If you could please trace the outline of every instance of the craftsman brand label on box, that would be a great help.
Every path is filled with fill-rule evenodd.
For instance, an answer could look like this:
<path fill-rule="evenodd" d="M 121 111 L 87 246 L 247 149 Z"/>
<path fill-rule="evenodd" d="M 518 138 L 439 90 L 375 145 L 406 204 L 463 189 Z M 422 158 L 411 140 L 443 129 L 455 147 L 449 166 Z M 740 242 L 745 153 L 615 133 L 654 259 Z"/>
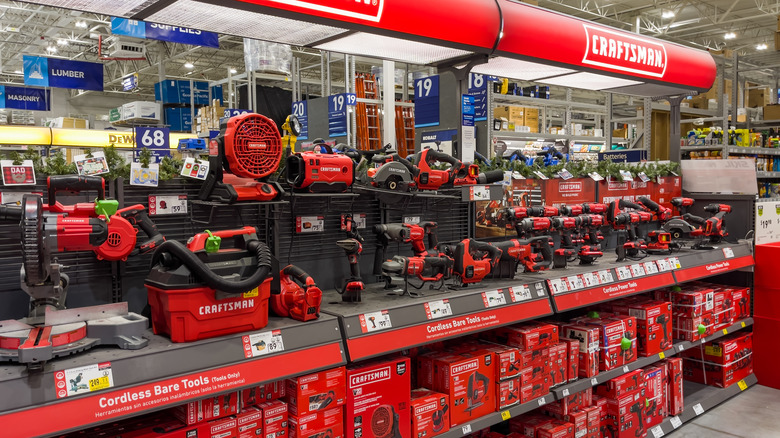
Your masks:
<path fill-rule="evenodd" d="M 57 399 L 79 394 L 83 394 L 113 387 L 114 385 L 110 361 L 105 363 L 96 364 L 59 371 L 54 374 Z"/>

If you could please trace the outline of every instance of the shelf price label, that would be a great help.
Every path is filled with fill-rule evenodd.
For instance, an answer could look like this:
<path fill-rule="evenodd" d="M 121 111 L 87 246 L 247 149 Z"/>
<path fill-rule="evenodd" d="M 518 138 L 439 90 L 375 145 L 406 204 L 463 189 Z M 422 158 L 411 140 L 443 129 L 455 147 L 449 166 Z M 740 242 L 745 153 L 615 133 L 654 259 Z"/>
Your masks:
<path fill-rule="evenodd" d="M 508 288 L 512 302 L 519 302 L 528 300 L 532 299 L 531 291 L 528 285 L 523 285 L 519 287 L 510 287 Z"/>
<path fill-rule="evenodd" d="M 638 263 L 630 266 L 631 273 L 633 277 L 638 277 L 646 275 L 645 269 L 644 269 L 643 265 Z"/>
<path fill-rule="evenodd" d="M 507 410 L 501 412 L 501 417 L 503 421 L 509 420 L 511 417 L 511 415 L 509 411 Z"/>
<path fill-rule="evenodd" d="M 598 280 L 598 274 L 596 273 L 585 273 L 581 275 L 584 287 L 592 287 L 598 285 L 599 281 Z"/>
<path fill-rule="evenodd" d="M 324 216 L 297 216 L 296 219 L 296 233 L 307 233 L 324 232 Z"/>
<path fill-rule="evenodd" d="M 441 300 L 436 300 L 425 303 L 424 304 L 426 315 L 428 320 L 435 319 L 454 315 L 453 314 L 450 303 L 448 299 L 443 299 Z M 388 319 L 389 322 L 389 316 Z"/>
<path fill-rule="evenodd" d="M 698 403 L 692 406 L 693 410 L 696 415 L 697 416 L 702 415 L 704 412 L 704 408 L 700 405 L 702 404 Z"/>
<path fill-rule="evenodd" d="M 656 261 L 656 263 L 660 272 L 665 272 L 671 270 L 672 270 L 672 268 L 669 263 L 666 259 L 661 259 Z"/>
<path fill-rule="evenodd" d="M 243 346 L 245 354 L 245 358 L 251 358 L 284 351 L 284 346 L 281 331 L 279 330 L 273 330 L 254 334 L 246 335 L 242 337 Z"/>
<path fill-rule="evenodd" d="M 681 426 L 682 424 L 682 420 L 678 417 L 680 416 L 675 416 L 670 419 L 670 422 L 672 426 L 675 430 Z"/>
<path fill-rule="evenodd" d="M 470 424 L 469 424 L 462 426 L 461 430 L 463 435 L 466 435 L 472 432 L 472 429 Z"/>
<path fill-rule="evenodd" d="M 643 263 L 644 271 L 645 269 L 646 274 L 651 275 L 659 272 L 659 270 L 655 262 L 649 261 L 651 262 L 647 262 Z"/>
<path fill-rule="evenodd" d="M 664 435 L 664 433 L 660 425 L 659 425 L 657 426 L 656 426 L 651 429 L 650 430 L 654 438 L 662 438 Z"/>
<path fill-rule="evenodd" d="M 568 388 L 564 389 L 563 388 L 562 394 L 565 398 L 566 397 L 570 395 L 570 392 Z"/>
<path fill-rule="evenodd" d="M 733 249 L 729 247 L 725 247 L 727 248 L 723 248 L 723 253 L 725 258 L 733 258 L 735 255 Z"/>
<path fill-rule="evenodd" d="M 390 316 L 388 310 L 384 310 L 376 312 L 372 312 L 359 315 L 360 326 L 363 333 L 369 333 L 381 330 L 392 328 Z"/>
<path fill-rule="evenodd" d="M 92 392 L 110 388 L 114 386 L 112 371 L 110 362 L 102 362 L 104 363 L 95 364 L 74 368 L 58 371 L 54 374 L 56 393 L 58 399 Z"/>
<path fill-rule="evenodd" d="M 483 302 L 486 308 L 498 306 L 506 304 L 506 299 L 504 294 L 502 290 L 494 290 L 488 291 L 482 293 Z"/>
<path fill-rule="evenodd" d="M 598 277 L 599 281 L 601 284 L 610 283 L 614 281 L 614 279 L 611 271 L 609 270 L 600 270 L 602 271 L 598 271 Z"/>
<path fill-rule="evenodd" d="M 568 290 L 566 282 L 561 278 L 554 279 L 548 280 L 548 284 L 550 288 L 550 290 L 553 295 L 565 292 L 569 291 Z"/>
<path fill-rule="evenodd" d="M 667 259 L 672 269 L 681 269 L 681 264 L 678 257 L 672 257 Z"/>
<path fill-rule="evenodd" d="M 738 385 L 741 391 L 743 391 L 748 388 L 748 386 L 744 379 L 738 382 Z"/>
<path fill-rule="evenodd" d="M 155 216 L 185 214 L 188 212 L 187 207 L 187 195 L 148 195 L 149 216 Z"/>
<path fill-rule="evenodd" d="M 584 283 L 581 277 L 576 275 L 574 276 L 570 276 L 566 278 L 566 281 L 568 285 L 569 290 L 572 291 L 585 288 Z"/>
<path fill-rule="evenodd" d="M 632 274 L 631 269 L 627 266 L 616 267 L 617 278 L 621 281 L 625 280 L 630 279 L 632 278 Z"/>

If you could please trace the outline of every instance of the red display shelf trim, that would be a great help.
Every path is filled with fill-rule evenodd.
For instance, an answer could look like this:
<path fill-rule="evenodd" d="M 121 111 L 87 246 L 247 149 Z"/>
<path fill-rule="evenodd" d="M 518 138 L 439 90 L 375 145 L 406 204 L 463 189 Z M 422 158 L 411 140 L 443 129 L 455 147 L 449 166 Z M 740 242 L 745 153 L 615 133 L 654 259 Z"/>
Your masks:
<path fill-rule="evenodd" d="M 709 263 L 699 266 L 681 269 L 674 271 L 675 280 L 680 283 L 708 277 L 754 265 L 754 260 L 752 255 L 748 255 L 731 259 L 726 259 L 715 262 Z"/>
<path fill-rule="evenodd" d="M 606 301 L 625 296 L 652 290 L 668 286 L 675 284 L 675 280 L 670 270 L 659 274 L 631 279 L 619 282 L 602 285 L 597 287 L 553 296 L 557 311 L 560 312 Z"/>

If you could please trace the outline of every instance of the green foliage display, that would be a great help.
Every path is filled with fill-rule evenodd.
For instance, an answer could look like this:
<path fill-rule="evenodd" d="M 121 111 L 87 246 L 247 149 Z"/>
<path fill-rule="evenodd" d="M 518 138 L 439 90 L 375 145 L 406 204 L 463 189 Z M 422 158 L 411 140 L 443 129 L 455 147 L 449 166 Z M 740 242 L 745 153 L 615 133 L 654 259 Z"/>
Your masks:
<path fill-rule="evenodd" d="M 670 162 L 664 162 L 624 163 L 608 161 L 595 162 L 585 161 L 570 161 L 551 166 L 543 166 L 543 159 L 537 159 L 530 166 L 520 161 L 494 160 L 489 167 L 484 163 L 479 164 L 481 171 L 498 170 L 517 172 L 525 178 L 530 179 L 538 179 L 537 171 L 548 178 L 552 178 L 565 168 L 576 178 L 587 177 L 591 172 L 596 172 L 602 176 L 622 181 L 621 171 L 627 171 L 631 173 L 632 177 L 637 178 L 639 174 L 643 172 L 652 180 L 662 176 L 680 175 L 680 163 Z"/>

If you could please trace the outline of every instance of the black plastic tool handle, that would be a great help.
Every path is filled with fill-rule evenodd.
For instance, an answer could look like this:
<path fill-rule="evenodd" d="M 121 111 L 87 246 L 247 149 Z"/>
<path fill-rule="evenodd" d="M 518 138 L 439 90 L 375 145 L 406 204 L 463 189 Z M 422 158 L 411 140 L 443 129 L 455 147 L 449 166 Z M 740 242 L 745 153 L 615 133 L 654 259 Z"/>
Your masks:
<path fill-rule="evenodd" d="M 50 206 L 56 204 L 56 193 L 62 191 L 79 192 L 93 190 L 98 192 L 98 200 L 105 200 L 105 181 L 102 177 L 96 176 L 66 175 L 49 176 L 47 180 L 48 192 L 48 201 Z"/>
<path fill-rule="evenodd" d="M 661 206 L 649 198 L 641 196 L 637 198 L 637 199 L 640 203 L 649 209 L 655 212 L 659 212 L 661 208 L 659 207 Z"/>

